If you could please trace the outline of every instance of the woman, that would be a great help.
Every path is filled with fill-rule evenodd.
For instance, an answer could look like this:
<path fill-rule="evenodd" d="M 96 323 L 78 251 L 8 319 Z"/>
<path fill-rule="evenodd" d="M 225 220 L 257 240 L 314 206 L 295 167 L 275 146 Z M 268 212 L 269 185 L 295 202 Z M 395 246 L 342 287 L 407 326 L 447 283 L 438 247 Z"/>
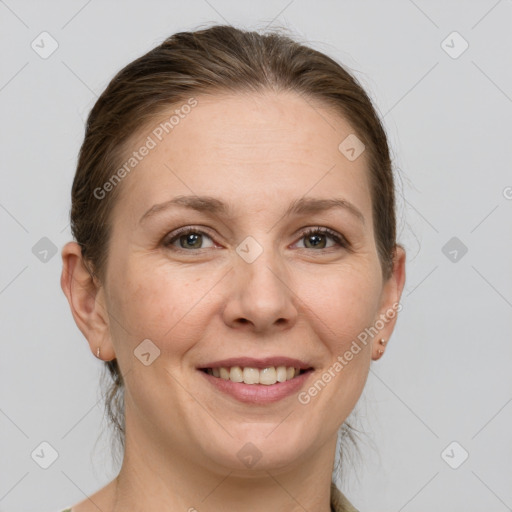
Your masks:
<path fill-rule="evenodd" d="M 332 482 L 338 432 L 350 429 L 345 422 L 361 395 L 372 360 L 380 359 L 393 330 L 405 277 L 405 253 L 396 241 L 394 185 L 386 135 L 368 96 L 349 73 L 329 57 L 274 32 L 263 35 L 226 26 L 214 26 L 194 32 L 177 33 L 120 71 L 95 104 L 89 116 L 72 191 L 71 223 L 74 240 L 64 246 L 61 284 L 75 320 L 97 358 L 104 360 L 114 380 L 106 401 L 123 450 L 122 468 L 114 481 L 74 507 L 71 512 L 152 510 L 217 511 L 221 510 L 352 511 L 356 510 Z"/>

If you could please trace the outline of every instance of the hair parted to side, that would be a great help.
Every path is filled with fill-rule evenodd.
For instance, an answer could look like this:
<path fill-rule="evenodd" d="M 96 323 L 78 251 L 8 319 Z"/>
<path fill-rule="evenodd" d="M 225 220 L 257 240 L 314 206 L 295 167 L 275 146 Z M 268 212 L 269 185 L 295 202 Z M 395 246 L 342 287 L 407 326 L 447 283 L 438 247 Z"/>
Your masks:
<path fill-rule="evenodd" d="M 93 107 L 87 119 L 85 134 L 72 187 L 71 230 L 76 241 L 81 247 L 83 257 L 89 271 L 100 283 L 104 282 L 111 229 L 111 214 L 122 184 L 117 186 L 100 200 L 94 194 L 95 189 L 103 186 L 122 164 L 129 144 L 133 137 L 172 106 L 200 93 L 208 94 L 271 91 L 295 92 L 308 100 L 315 100 L 330 108 L 348 121 L 357 136 L 365 145 L 368 158 L 375 238 L 384 279 L 390 278 L 396 247 L 396 224 L 394 180 L 386 133 L 369 97 L 357 80 L 336 61 L 324 54 L 297 42 L 277 30 L 261 33 L 243 30 L 227 25 L 215 25 L 208 28 L 174 34 L 149 52 L 125 66 L 110 82 Z M 105 363 L 105 371 L 109 381 L 105 396 L 107 417 L 114 429 L 114 435 L 121 457 L 124 450 L 124 384 L 116 359 Z M 342 437 L 354 443 L 356 431 L 346 421 L 340 430 Z M 342 444 L 339 460 L 345 451 Z"/>

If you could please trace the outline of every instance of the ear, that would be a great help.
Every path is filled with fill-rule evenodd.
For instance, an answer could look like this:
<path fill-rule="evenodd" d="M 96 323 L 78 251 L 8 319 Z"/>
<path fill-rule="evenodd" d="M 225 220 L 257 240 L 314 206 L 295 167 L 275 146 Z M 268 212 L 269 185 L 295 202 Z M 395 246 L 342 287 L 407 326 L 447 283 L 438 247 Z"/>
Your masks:
<path fill-rule="evenodd" d="M 390 338 L 396 324 L 398 313 L 401 308 L 399 303 L 405 283 L 405 271 L 406 253 L 402 246 L 396 244 L 393 262 L 393 267 L 391 276 L 385 281 L 381 297 L 381 302 L 379 310 L 379 315 L 375 322 L 375 326 L 379 331 L 374 339 L 373 346 L 372 359 L 379 359 L 382 355 L 379 350 L 383 352 L 387 343 Z M 383 345 L 380 339 L 384 340 Z"/>
<path fill-rule="evenodd" d="M 104 289 L 98 279 L 92 277 L 85 265 L 80 246 L 75 242 L 69 242 L 63 248 L 61 253 L 63 265 L 61 277 L 61 287 L 68 300 L 73 317 L 78 327 L 88 341 L 92 353 L 96 356 L 98 347 L 100 348 L 100 359 L 107 361 L 116 357 L 111 339 L 104 293 Z"/>

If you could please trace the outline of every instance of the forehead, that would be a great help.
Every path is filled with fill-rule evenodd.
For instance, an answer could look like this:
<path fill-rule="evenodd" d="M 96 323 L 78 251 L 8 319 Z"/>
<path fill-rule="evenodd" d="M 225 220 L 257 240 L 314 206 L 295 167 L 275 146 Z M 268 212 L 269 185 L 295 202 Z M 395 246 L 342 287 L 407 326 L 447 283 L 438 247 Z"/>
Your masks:
<path fill-rule="evenodd" d="M 177 195 L 193 194 L 223 197 L 233 204 L 239 203 L 244 209 L 269 207 L 269 200 L 275 203 L 296 199 L 307 194 L 325 197 L 346 195 L 363 210 L 370 208 L 366 152 L 351 161 L 339 147 L 349 137 L 354 137 L 354 130 L 342 116 L 317 101 L 292 93 L 265 92 L 215 95 L 196 95 L 193 102 L 186 100 L 171 107 L 143 129 L 131 143 L 127 156 L 151 140 L 153 147 L 137 164 L 122 185 L 123 204 L 130 203 L 139 212 L 157 202 L 168 200 Z M 192 108 L 183 106 L 196 104 Z"/>

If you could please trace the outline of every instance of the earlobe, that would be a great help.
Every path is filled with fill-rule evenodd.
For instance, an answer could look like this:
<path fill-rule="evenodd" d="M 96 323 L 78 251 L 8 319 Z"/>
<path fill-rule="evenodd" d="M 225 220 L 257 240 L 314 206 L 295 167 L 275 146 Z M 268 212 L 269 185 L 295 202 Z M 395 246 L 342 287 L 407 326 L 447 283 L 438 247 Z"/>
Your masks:
<path fill-rule="evenodd" d="M 63 265 L 61 277 L 61 287 L 69 303 L 73 317 L 78 327 L 88 341 L 92 353 L 96 355 L 99 346 L 101 350 L 101 359 L 108 360 L 115 358 L 115 353 L 111 342 L 107 311 L 102 288 L 91 275 L 84 262 L 80 246 L 75 242 L 69 242 L 62 249 L 62 259 Z"/>

